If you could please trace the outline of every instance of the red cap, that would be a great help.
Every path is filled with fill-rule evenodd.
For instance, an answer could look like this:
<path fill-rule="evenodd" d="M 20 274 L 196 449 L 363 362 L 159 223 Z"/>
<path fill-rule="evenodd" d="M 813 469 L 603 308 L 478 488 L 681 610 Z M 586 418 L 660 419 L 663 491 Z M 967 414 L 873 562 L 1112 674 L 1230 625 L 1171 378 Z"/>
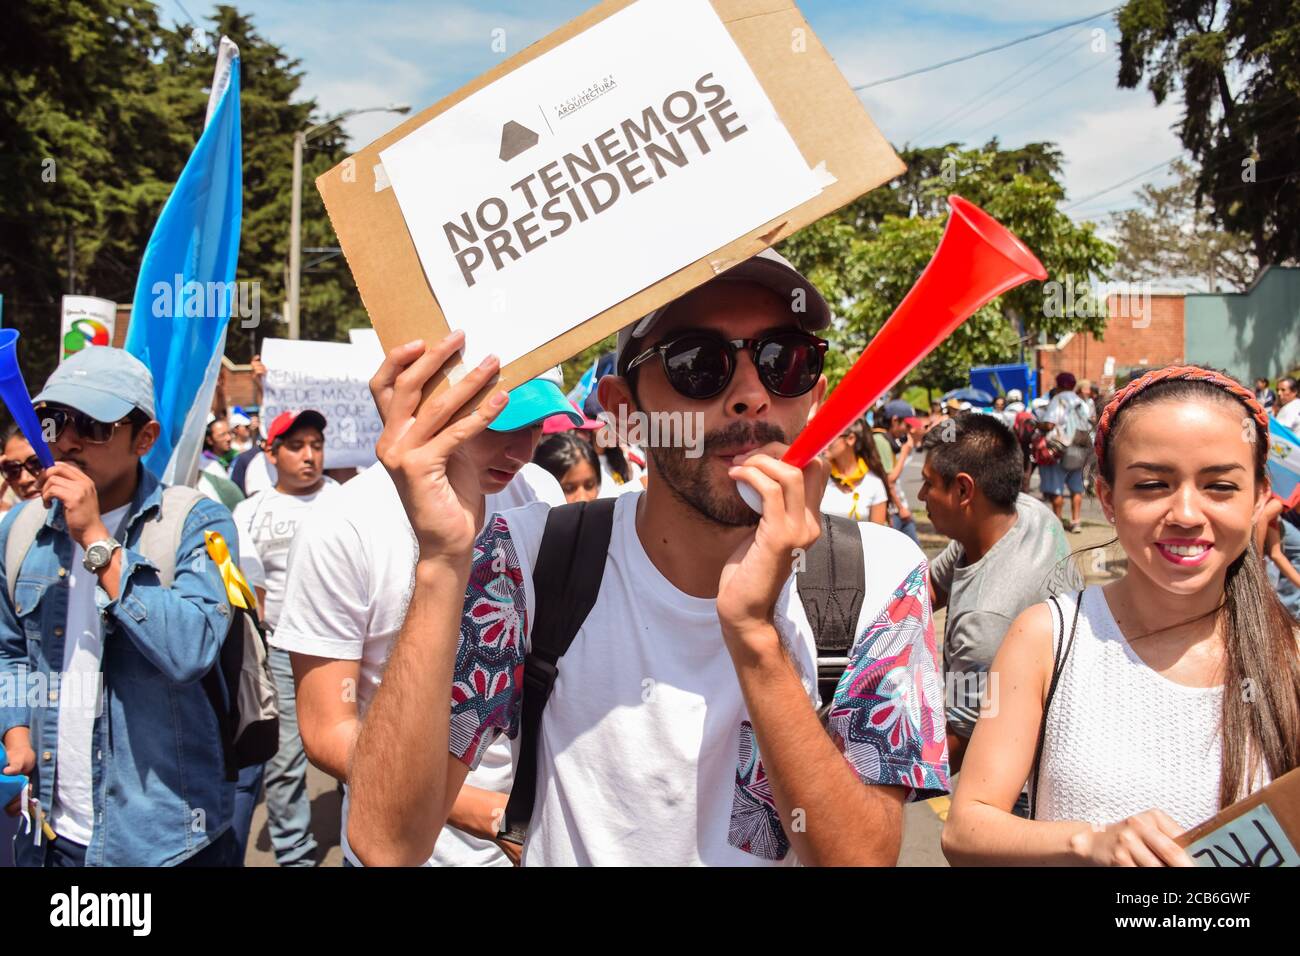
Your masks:
<path fill-rule="evenodd" d="M 319 412 L 312 410 L 304 410 L 299 412 L 285 411 L 278 415 L 270 424 L 267 434 L 267 442 L 272 443 L 299 424 L 311 426 L 323 432 L 326 427 L 326 419 Z"/>

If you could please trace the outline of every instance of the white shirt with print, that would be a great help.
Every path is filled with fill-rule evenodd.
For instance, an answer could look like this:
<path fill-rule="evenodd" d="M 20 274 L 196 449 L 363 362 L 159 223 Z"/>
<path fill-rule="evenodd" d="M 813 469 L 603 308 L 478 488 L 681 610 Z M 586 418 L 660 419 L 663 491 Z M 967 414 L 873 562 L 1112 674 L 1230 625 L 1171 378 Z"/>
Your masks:
<path fill-rule="evenodd" d="M 636 529 L 637 494 L 616 501 L 613 533 L 599 597 L 564 657 L 541 723 L 535 805 L 523 856 L 524 865 L 775 865 L 796 863 L 778 814 L 731 657 L 724 645 L 714 600 L 686 595 L 665 578 L 647 556 Z M 849 670 L 832 713 L 830 730 L 837 745 L 863 782 L 905 786 L 913 798 L 945 792 L 948 785 L 942 685 L 928 598 L 925 556 L 909 539 L 884 525 L 861 525 L 867 583 Z M 537 604 L 531 578 L 548 509 L 534 505 L 495 516 L 479 536 L 465 605 L 452 694 L 451 746 L 454 755 L 474 767 L 500 733 L 518 736 L 521 666 Z M 810 710 L 817 702 L 815 642 L 791 576 L 777 603 L 776 627 L 808 693 Z"/>

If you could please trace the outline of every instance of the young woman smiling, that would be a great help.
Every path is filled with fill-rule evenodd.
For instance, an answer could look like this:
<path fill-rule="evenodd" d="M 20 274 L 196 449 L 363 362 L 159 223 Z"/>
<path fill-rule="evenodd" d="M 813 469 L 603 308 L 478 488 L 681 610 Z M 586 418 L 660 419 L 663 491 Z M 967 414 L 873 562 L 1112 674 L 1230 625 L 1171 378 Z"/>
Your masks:
<path fill-rule="evenodd" d="M 955 864 L 1192 865 L 1173 838 L 1300 763 L 1300 658 L 1294 626 L 1270 588 L 1253 541 L 1253 528 L 1270 494 L 1267 477 L 1268 419 L 1252 392 L 1217 372 L 1193 365 L 1150 371 L 1115 395 L 1100 418 L 1096 438 L 1099 498 L 1129 561 L 1126 574 L 1117 581 L 1028 609 L 1014 622 L 991 668 L 990 687 L 999 689 L 976 725 L 943 836 L 944 853 Z M 1027 783 L 1033 807 L 1029 821 L 1009 812 Z"/>

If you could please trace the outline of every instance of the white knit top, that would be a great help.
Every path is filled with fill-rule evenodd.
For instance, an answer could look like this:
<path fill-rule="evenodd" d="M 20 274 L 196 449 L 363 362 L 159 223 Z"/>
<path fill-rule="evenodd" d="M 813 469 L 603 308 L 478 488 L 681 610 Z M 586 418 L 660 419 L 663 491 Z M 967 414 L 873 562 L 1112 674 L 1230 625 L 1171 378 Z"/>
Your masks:
<path fill-rule="evenodd" d="M 1140 659 L 1119 630 L 1100 586 L 1086 588 L 1075 639 L 1049 710 L 1043 747 L 1036 819 L 1044 820 L 1078 820 L 1107 825 L 1148 809 L 1159 808 L 1184 827 L 1193 827 L 1217 813 L 1220 772 L 1222 687 L 1194 688 L 1169 681 Z M 1067 643 L 1078 593 L 1059 596 Z M 1056 609 L 1052 606 L 1055 645 L 1063 630 Z"/>

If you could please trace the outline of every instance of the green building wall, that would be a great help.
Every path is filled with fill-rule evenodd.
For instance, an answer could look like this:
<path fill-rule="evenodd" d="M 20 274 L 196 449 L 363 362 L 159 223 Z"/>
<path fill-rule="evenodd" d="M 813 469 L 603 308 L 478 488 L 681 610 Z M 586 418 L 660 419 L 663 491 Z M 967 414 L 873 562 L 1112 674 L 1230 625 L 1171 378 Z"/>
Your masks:
<path fill-rule="evenodd" d="M 1262 271 L 1250 289 L 1241 293 L 1187 294 L 1185 298 L 1185 354 L 1188 361 L 1224 369 L 1242 382 L 1249 383 L 1258 375 L 1274 379 L 1300 366 L 1300 268 L 1270 266 Z"/>

